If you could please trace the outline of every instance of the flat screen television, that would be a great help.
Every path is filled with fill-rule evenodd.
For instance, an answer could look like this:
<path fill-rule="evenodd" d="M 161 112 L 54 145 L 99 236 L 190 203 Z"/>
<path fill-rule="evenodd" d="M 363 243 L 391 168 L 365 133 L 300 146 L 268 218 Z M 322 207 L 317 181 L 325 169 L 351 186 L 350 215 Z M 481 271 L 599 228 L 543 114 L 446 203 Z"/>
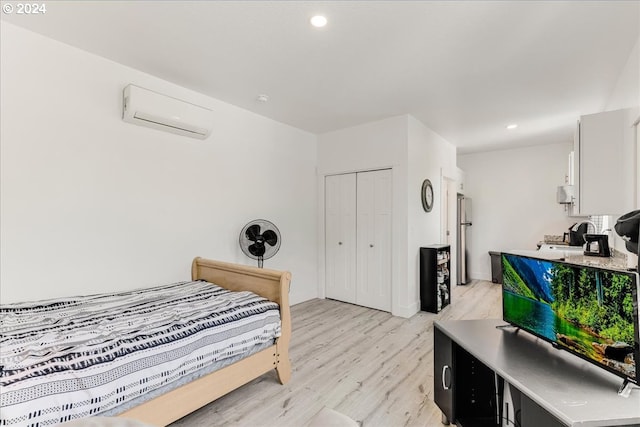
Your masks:
<path fill-rule="evenodd" d="M 640 345 L 638 312 L 639 280 L 638 273 L 606 269 L 503 253 L 502 257 L 503 277 L 503 319 L 510 324 L 530 333 L 615 374 L 624 379 L 623 386 L 630 382 L 638 384 L 640 376 Z"/>

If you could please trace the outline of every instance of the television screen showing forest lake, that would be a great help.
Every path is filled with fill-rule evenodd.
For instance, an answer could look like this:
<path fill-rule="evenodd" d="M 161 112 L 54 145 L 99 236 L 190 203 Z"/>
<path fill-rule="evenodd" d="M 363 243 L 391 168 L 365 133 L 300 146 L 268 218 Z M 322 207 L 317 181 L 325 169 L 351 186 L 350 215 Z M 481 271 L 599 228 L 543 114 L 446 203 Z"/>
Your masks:
<path fill-rule="evenodd" d="M 634 340 L 636 336 L 637 312 L 634 313 L 634 290 L 637 286 L 633 275 L 615 271 L 580 267 L 557 262 L 507 254 L 503 254 L 503 314 L 504 320 L 557 344 L 562 347 L 606 367 L 622 376 L 635 380 L 638 354 L 634 354 Z"/>

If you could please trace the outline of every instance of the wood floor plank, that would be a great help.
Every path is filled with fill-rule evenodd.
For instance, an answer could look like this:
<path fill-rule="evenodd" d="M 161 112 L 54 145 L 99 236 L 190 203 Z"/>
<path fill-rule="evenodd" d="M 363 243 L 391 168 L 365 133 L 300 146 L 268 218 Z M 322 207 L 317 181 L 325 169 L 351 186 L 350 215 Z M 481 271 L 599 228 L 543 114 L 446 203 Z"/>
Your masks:
<path fill-rule="evenodd" d="M 420 312 L 409 319 L 398 318 L 384 312 L 337 301 L 316 299 L 293 306 L 291 310 L 293 331 L 290 352 L 293 368 L 291 381 L 284 386 L 279 384 L 275 372 L 270 372 L 174 423 L 174 427 L 254 426 L 303 427 L 325 406 L 346 414 L 366 427 L 425 426 L 441 427 L 441 413 L 433 401 L 433 321 L 440 319 L 468 319 L 501 318 L 501 286 L 485 281 L 472 281 L 469 285 L 453 287 L 452 292 L 452 305 L 437 314 Z"/>

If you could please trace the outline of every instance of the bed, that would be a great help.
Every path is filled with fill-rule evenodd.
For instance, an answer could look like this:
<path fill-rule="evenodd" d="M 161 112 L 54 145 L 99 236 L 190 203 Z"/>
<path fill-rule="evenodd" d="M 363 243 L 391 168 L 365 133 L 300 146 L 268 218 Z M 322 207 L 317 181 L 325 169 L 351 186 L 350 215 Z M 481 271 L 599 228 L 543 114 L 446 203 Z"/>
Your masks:
<path fill-rule="evenodd" d="M 291 332 L 288 298 L 291 273 L 196 258 L 192 264 L 192 281 L 114 294 L 116 302 L 98 296 L 78 297 L 88 299 L 92 304 L 81 305 L 74 299 L 65 299 L 55 304 L 36 304 L 37 320 L 32 317 L 23 322 L 19 316 L 25 312 L 24 305 L 3 304 L 0 381 L 0 425 L 51 425 L 87 416 L 114 416 L 133 419 L 152 425 L 167 425 L 275 368 L 280 384 L 288 382 L 291 372 L 288 350 Z M 49 346 L 49 323 L 58 335 L 72 329 L 82 329 L 86 339 L 72 348 L 73 339 L 65 340 L 63 348 Z M 22 344 L 26 337 L 35 334 L 49 347 L 41 354 Z M 98 383 L 109 392 L 103 397 L 88 395 L 86 388 L 99 388 Z M 74 321 L 69 321 L 66 315 L 50 309 L 57 304 L 74 313 Z M 109 335 L 116 335 L 118 343 L 97 347 Z M 160 360 L 155 371 L 144 371 L 152 357 Z M 126 324 L 127 332 L 95 332 L 114 329 L 116 324 Z M 205 308 L 199 297 L 214 301 L 215 308 Z M 174 319 L 161 328 L 152 329 L 152 325 L 163 323 L 157 319 Z M 50 363 L 52 348 L 64 355 Z M 79 327 L 83 319 L 91 319 L 95 326 Z M 128 316 L 132 312 L 143 313 L 143 320 Z M 68 395 L 58 392 L 69 388 L 78 385 Z M 40 394 L 48 394 L 44 403 L 37 400 Z M 61 412 L 53 417 L 50 413 L 52 406 Z M 112 305 L 119 307 L 116 315 L 109 311 Z M 88 376 L 76 379 L 76 373 L 81 371 Z M 186 306 L 187 314 L 181 313 L 179 306 Z M 156 311 L 155 306 L 163 304 L 163 311 Z M 124 299 L 131 292 L 134 299 Z M 155 353 L 155 347 L 161 348 L 160 354 Z M 114 372 L 125 372 L 120 378 Z M 91 406 L 97 398 L 100 404 Z M 127 301 L 123 307 L 118 300 Z M 212 344 L 226 347 L 207 347 Z"/>

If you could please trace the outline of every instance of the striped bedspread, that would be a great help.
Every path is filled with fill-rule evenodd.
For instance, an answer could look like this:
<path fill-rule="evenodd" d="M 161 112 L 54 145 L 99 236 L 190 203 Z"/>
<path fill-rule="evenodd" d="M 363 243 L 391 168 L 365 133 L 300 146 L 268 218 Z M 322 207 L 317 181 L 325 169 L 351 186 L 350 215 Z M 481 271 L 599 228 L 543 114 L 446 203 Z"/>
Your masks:
<path fill-rule="evenodd" d="M 130 401 L 202 370 L 213 363 L 250 352 L 257 346 L 272 343 L 280 334 L 279 306 L 250 292 L 231 292 L 208 282 L 194 281 L 124 292 L 14 304 L 0 305 L 0 426 L 45 426 L 87 416 L 109 413 Z"/>

